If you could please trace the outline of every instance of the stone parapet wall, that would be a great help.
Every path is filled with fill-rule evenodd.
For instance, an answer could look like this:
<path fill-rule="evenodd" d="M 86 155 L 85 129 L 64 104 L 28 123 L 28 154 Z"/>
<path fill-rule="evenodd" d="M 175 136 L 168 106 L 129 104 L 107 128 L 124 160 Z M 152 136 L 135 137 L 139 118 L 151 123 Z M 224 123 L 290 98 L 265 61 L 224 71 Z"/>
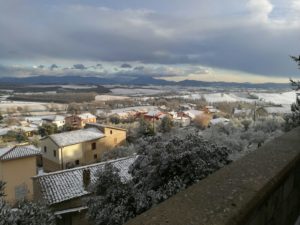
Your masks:
<path fill-rule="evenodd" d="M 297 128 L 265 145 L 257 150 L 223 168 L 196 184 L 183 191 L 128 222 L 127 225 L 239 225 L 293 225 L 300 213 L 300 128 Z"/>

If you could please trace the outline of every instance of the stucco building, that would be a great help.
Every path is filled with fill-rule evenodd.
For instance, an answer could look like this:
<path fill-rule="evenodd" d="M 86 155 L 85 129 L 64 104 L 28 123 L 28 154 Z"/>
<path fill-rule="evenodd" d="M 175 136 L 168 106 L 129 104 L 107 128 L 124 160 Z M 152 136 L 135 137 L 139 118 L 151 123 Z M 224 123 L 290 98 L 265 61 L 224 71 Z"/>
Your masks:
<path fill-rule="evenodd" d="M 87 123 L 96 123 L 96 116 L 95 116 L 90 113 L 82 113 L 82 114 L 65 117 L 65 123 L 66 125 L 71 127 L 75 129 L 79 129 L 84 128 Z"/>
<path fill-rule="evenodd" d="M 32 200 L 33 196 L 33 185 L 31 177 L 37 175 L 37 158 L 41 153 L 33 146 L 27 146 L 18 146 L 3 148 L 0 149 L 0 179 L 6 183 L 4 191 L 5 191 L 5 200 L 13 205 L 17 200 L 25 199 Z"/>
<path fill-rule="evenodd" d="M 34 189 L 34 200 L 43 202 L 49 206 L 53 210 L 55 214 L 60 216 L 57 222 L 58 225 L 62 225 L 66 224 L 71 225 L 87 225 L 88 223 L 85 215 L 87 207 L 82 199 L 90 194 L 88 187 L 89 184 L 93 184 L 97 179 L 97 172 L 103 170 L 106 163 L 109 163 L 118 169 L 120 177 L 125 181 L 131 179 L 131 175 L 128 172 L 130 166 L 135 160 L 137 156 L 133 156 L 115 160 L 78 167 L 49 173 L 33 177 Z M 90 174 L 87 177 L 86 174 Z"/>
<path fill-rule="evenodd" d="M 51 135 L 41 139 L 41 149 L 43 156 L 43 167 L 45 172 L 48 172 L 66 169 L 98 162 L 105 151 L 110 150 L 122 144 L 126 141 L 126 130 L 118 128 L 103 126 L 99 124 L 89 123 L 91 124 L 86 124 L 86 128 L 84 129 Z"/>

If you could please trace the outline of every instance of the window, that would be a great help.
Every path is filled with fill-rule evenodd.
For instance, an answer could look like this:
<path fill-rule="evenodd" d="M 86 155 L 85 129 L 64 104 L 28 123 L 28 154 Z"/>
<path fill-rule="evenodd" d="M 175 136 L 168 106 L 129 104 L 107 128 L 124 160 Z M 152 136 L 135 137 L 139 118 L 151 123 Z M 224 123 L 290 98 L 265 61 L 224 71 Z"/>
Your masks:
<path fill-rule="evenodd" d="M 45 145 L 44 147 L 44 151 L 46 154 L 47 150 L 47 147 Z"/>
<path fill-rule="evenodd" d="M 94 154 L 94 159 L 97 159 L 97 154 Z"/>
<path fill-rule="evenodd" d="M 110 134 L 114 133 L 112 132 L 114 131 L 110 130 Z"/>
<path fill-rule="evenodd" d="M 79 160 L 75 160 L 75 165 L 79 165 L 80 161 Z"/>
<path fill-rule="evenodd" d="M 53 156 L 56 157 L 56 150 L 53 150 Z"/>
<path fill-rule="evenodd" d="M 92 151 L 93 150 L 97 149 L 96 148 L 96 143 L 95 142 L 91 144 Z"/>

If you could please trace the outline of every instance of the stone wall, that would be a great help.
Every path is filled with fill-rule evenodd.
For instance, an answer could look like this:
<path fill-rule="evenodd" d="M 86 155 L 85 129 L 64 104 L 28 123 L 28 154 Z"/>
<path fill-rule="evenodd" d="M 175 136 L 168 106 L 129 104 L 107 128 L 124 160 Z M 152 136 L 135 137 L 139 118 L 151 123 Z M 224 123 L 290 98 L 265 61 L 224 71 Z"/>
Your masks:
<path fill-rule="evenodd" d="M 183 191 L 128 222 L 127 225 L 218 225 L 293 225 L 300 213 L 300 127 L 265 145 L 256 151 L 251 153 L 239 160 L 223 168 L 196 184 Z"/>

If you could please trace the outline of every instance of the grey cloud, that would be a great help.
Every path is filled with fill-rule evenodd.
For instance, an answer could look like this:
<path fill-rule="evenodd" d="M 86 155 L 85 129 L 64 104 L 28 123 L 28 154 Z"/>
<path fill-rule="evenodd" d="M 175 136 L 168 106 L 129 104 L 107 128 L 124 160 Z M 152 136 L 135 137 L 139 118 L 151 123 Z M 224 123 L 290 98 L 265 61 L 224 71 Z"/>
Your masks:
<path fill-rule="evenodd" d="M 49 67 L 51 71 L 52 70 L 59 68 L 56 64 L 53 64 Z"/>
<path fill-rule="evenodd" d="M 84 65 L 82 64 L 74 64 L 73 67 L 73 69 L 84 70 L 88 68 Z"/>
<path fill-rule="evenodd" d="M 51 7 L 32 1 L 28 3 L 20 3 L 16 12 L 13 1 L 2 1 L 0 9 L 0 60 L 7 60 L 14 61 L 47 59 L 66 60 L 82 62 L 88 61 L 99 62 L 103 61 L 114 62 L 139 62 L 146 64 L 160 64 L 165 65 L 188 64 L 236 70 L 260 74 L 281 76 L 299 74 L 295 66 L 288 56 L 300 54 L 298 46 L 300 33 L 300 27 L 297 23 L 291 26 L 291 22 L 282 25 L 270 22 L 260 23 L 250 20 L 248 9 L 244 8 L 247 1 L 228 0 L 226 7 L 221 0 L 213 1 L 203 0 L 175 1 L 172 6 L 165 1 L 151 1 L 151 3 L 138 3 L 151 10 L 128 9 L 120 10 L 98 7 L 88 3 L 81 5 L 62 4 L 58 7 Z M 136 67 L 132 70 L 141 72 L 146 68 Z M 86 66 L 76 66 L 75 70 L 83 70 Z M 173 13 L 166 13 L 171 8 Z M 126 8 L 133 7 L 133 3 Z M 57 66 L 51 69 L 57 70 Z M 198 8 L 202 9 L 200 14 Z"/>
<path fill-rule="evenodd" d="M 143 66 L 136 66 L 138 67 L 134 67 L 134 70 L 140 71 L 144 70 L 145 67 Z"/>
<path fill-rule="evenodd" d="M 133 67 L 129 64 L 125 63 L 120 66 L 122 68 L 131 68 Z"/>

